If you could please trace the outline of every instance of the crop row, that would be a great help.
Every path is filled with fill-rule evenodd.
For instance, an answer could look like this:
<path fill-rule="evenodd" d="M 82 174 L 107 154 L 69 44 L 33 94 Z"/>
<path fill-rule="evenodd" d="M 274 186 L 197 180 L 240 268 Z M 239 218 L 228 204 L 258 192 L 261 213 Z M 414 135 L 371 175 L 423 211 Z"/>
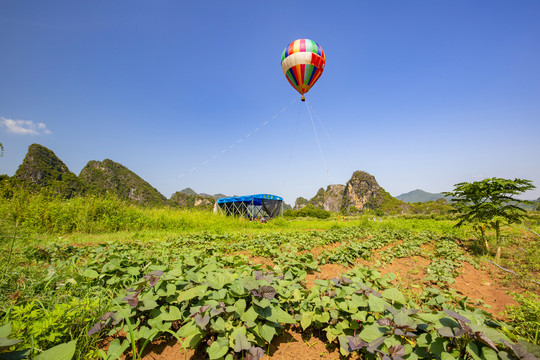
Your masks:
<path fill-rule="evenodd" d="M 375 269 L 357 265 L 356 258 L 370 258 L 375 250 L 394 245 L 396 257 L 418 254 L 411 250 L 434 240 L 433 260 L 444 258 L 454 268 L 464 259 L 463 252 L 449 239 L 440 239 L 429 233 L 416 234 L 388 229 L 372 230 L 346 228 L 323 232 L 275 233 L 263 236 L 195 234 L 165 241 L 145 243 L 135 242 L 76 247 L 55 245 L 28 248 L 18 255 L 22 270 L 13 272 L 2 295 L 11 306 L 2 308 L 4 318 L 13 329 L 10 337 L 25 339 L 11 350 L 23 351 L 29 347 L 52 348 L 60 343 L 72 344 L 77 339 L 77 356 L 115 359 L 128 351 L 137 359 L 147 344 L 158 339 L 176 338 L 184 348 L 198 349 L 212 359 L 261 359 L 272 340 L 289 327 L 296 327 L 307 333 L 316 332 L 324 333 L 329 344 L 334 344 L 344 356 L 356 352 L 369 359 L 467 358 L 474 359 L 510 359 L 520 355 L 523 349 L 509 341 L 508 327 L 483 311 L 471 308 L 451 297 L 442 289 L 426 288 L 420 303 L 414 303 L 404 295 L 392 274 L 382 275 Z M 306 287 L 305 276 L 326 262 L 338 262 L 352 266 L 348 272 L 331 280 L 316 280 L 312 287 Z M 63 313 L 73 312 L 72 318 L 81 320 L 61 336 L 51 314 L 62 306 Z M 36 325 L 28 321 L 31 313 L 41 311 L 51 319 L 51 328 L 38 330 Z M 21 284 L 21 276 L 28 280 L 32 271 L 43 274 L 40 284 Z M 250 255 L 270 258 L 274 266 L 264 266 L 250 262 Z M 329 245 L 336 246 L 315 257 L 311 251 Z M 113 339 L 105 350 L 96 345 L 103 339 Z M 432 281 L 445 283 L 442 275 Z M 82 342 L 93 345 L 81 350 Z M 392 261 L 386 250 L 385 261 Z M 36 298 L 44 306 L 38 307 Z"/>

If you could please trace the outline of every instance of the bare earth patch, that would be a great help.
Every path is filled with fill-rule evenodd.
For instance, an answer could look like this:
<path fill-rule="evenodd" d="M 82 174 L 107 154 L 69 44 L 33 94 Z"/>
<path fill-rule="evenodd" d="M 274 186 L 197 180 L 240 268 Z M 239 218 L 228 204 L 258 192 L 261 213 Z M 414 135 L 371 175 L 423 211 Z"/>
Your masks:
<path fill-rule="evenodd" d="M 314 285 L 314 281 L 320 279 L 326 280 L 334 278 L 347 272 L 348 268 L 338 264 L 325 264 L 319 266 L 320 272 L 316 272 L 307 274 L 305 280 L 306 288 L 310 288 Z"/>
<path fill-rule="evenodd" d="M 500 280 L 497 275 L 501 271 L 492 266 L 486 271 L 479 269 L 475 269 L 470 263 L 464 263 L 459 270 L 460 274 L 456 279 L 456 283 L 452 284 L 451 288 L 456 289 L 457 292 L 474 300 L 478 299 L 482 300 L 492 308 L 485 309 L 500 319 L 502 315 L 501 313 L 505 310 L 507 305 L 518 305 L 511 296 L 506 293 L 511 289 L 505 287 L 500 284 Z"/>
<path fill-rule="evenodd" d="M 410 256 L 412 257 L 395 259 L 392 263 L 386 265 L 379 270 L 382 274 L 393 273 L 397 275 L 400 282 L 401 280 L 401 285 L 418 292 L 422 291 L 423 280 L 427 274 L 426 270 L 432 261 L 419 256 Z"/>

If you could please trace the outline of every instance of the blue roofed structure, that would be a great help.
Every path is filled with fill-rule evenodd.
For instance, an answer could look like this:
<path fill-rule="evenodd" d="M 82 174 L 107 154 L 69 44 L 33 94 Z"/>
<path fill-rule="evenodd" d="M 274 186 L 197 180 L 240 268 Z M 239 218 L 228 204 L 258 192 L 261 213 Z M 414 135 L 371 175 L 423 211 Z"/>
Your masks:
<path fill-rule="evenodd" d="M 251 219 L 264 219 L 276 217 L 282 214 L 282 208 L 283 198 L 279 196 L 270 194 L 254 194 L 256 195 L 239 196 L 223 198 L 219 198 L 217 201 L 217 210 L 231 216 L 240 216 Z"/>

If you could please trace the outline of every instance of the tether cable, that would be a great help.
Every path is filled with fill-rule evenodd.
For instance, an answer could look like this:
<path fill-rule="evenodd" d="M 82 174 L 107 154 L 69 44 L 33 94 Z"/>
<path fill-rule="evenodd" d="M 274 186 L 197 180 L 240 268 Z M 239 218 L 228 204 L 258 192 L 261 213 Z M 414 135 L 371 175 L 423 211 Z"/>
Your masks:
<path fill-rule="evenodd" d="M 332 185 L 332 181 L 328 168 L 320 143 L 319 139 L 314 122 L 309 105 L 307 101 L 307 99 L 305 102 L 311 121 L 316 140 L 321 157 L 324 167 L 330 182 Z"/>

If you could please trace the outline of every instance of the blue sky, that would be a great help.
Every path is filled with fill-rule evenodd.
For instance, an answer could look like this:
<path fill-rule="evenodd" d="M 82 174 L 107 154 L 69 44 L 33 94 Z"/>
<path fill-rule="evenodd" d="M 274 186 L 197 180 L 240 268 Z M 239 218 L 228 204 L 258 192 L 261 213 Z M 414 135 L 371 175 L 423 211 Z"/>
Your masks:
<path fill-rule="evenodd" d="M 111 159 L 131 169 L 166 196 L 189 186 L 198 192 L 234 194 L 271 193 L 283 196 L 289 204 L 300 196 L 311 198 L 319 188 L 332 183 L 346 183 L 355 170 L 367 171 L 394 196 L 419 188 L 431 192 L 450 191 L 455 183 L 495 177 L 528 179 L 540 187 L 540 1 L 342 1 L 338 2 L 296 1 L 33 1 L 1 0 L 0 9 L 0 140 L 5 149 L 0 161 L 0 173 L 13 175 L 33 142 L 49 147 L 77 175 L 89 160 Z M 326 69 L 303 103 L 284 77 L 279 63 L 284 47 L 299 37 L 316 40 L 326 52 Z M 524 195 L 531 200 L 540 197 L 540 188 Z"/>

